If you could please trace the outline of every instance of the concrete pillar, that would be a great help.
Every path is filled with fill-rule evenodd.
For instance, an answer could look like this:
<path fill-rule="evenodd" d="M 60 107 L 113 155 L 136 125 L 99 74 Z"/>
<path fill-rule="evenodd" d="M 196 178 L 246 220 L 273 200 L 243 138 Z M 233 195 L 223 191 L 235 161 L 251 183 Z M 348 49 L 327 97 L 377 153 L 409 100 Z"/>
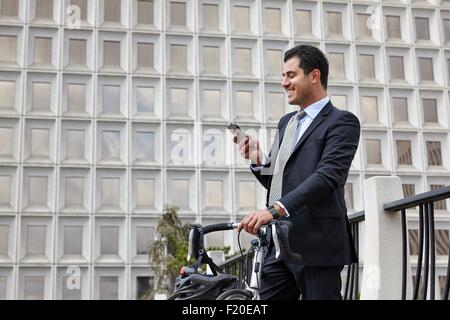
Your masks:
<path fill-rule="evenodd" d="M 402 239 L 401 216 L 401 212 L 389 213 L 384 211 L 383 206 L 386 203 L 401 199 L 404 197 L 400 178 L 395 176 L 384 177 L 384 176 L 370 178 L 364 181 L 364 205 L 365 213 L 364 258 L 364 265 L 362 281 L 361 300 L 401 300 L 402 274 Z M 411 268 L 409 258 L 409 245 L 407 245 L 407 290 L 406 299 L 412 299 L 412 289 Z"/>

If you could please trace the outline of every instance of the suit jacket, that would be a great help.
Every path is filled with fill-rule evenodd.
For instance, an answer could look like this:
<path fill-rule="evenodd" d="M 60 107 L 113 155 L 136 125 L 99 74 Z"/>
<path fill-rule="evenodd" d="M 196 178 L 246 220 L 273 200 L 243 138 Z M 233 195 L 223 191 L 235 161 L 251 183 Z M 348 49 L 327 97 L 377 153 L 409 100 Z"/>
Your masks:
<path fill-rule="evenodd" d="M 336 109 L 330 101 L 319 113 L 301 137 L 294 149 L 284 169 L 283 176 L 281 203 L 285 206 L 290 215 L 281 219 L 290 219 L 293 224 L 293 229 L 290 235 L 290 244 L 292 250 L 302 255 L 304 265 L 311 266 L 342 266 L 357 261 L 355 250 L 350 230 L 344 198 L 344 188 L 350 167 L 358 146 L 360 134 L 360 124 L 358 118 L 350 112 Z M 293 112 L 281 117 L 278 126 L 278 135 L 275 139 L 268 159 L 276 159 L 274 153 L 279 150 L 288 121 L 297 112 Z M 270 190 L 272 175 L 264 174 L 264 170 L 260 171 L 251 170 L 266 189 Z M 268 191 L 266 202 L 270 199 Z M 271 166 L 269 162 L 265 167 Z"/>

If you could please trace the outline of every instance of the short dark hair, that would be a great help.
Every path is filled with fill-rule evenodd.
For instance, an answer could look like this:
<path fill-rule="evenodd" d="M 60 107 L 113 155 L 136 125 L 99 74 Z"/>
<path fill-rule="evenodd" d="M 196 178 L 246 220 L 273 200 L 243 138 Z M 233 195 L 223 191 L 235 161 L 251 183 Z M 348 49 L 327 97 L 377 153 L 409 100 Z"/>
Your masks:
<path fill-rule="evenodd" d="M 321 83 L 324 88 L 327 89 L 328 78 L 329 68 L 329 64 L 327 59 L 323 52 L 318 48 L 311 45 L 299 45 L 292 48 L 285 52 L 284 59 L 284 63 L 293 57 L 298 57 L 300 61 L 299 68 L 303 69 L 304 73 L 308 74 L 315 69 L 320 70 L 321 74 Z"/>

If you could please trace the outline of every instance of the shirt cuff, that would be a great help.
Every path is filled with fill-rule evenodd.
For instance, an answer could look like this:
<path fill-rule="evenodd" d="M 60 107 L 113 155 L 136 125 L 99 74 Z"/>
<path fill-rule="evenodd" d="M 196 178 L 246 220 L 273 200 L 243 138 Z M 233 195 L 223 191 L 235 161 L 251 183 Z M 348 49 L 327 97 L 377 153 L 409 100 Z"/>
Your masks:
<path fill-rule="evenodd" d="M 261 163 L 262 164 L 258 166 L 256 165 L 251 165 L 251 169 L 256 172 L 260 171 L 261 170 L 265 167 L 265 165 L 269 163 L 269 159 L 268 158 L 264 153 L 263 158 Z"/>
<path fill-rule="evenodd" d="M 276 201 L 276 205 L 277 204 L 281 207 L 282 207 L 286 214 L 286 217 L 290 217 L 290 215 L 286 208 L 285 207 L 280 201 Z"/>

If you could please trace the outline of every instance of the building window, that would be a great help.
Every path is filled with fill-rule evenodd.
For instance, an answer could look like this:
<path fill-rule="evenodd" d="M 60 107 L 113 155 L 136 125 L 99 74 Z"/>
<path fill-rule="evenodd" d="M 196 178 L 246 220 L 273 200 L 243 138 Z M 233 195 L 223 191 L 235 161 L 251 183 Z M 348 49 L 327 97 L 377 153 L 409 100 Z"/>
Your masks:
<path fill-rule="evenodd" d="M 100 230 L 100 254 L 103 255 L 118 255 L 119 249 L 119 227 L 117 226 L 102 226 Z"/>
<path fill-rule="evenodd" d="M 82 253 L 83 226 L 64 226 L 64 255 L 81 255 Z"/>
<path fill-rule="evenodd" d="M 431 166 L 442 166 L 442 165 L 441 142 L 437 141 L 426 141 L 428 165 Z"/>
<path fill-rule="evenodd" d="M 393 80 L 403 80 L 405 79 L 404 68 L 403 57 L 401 56 L 389 56 L 390 75 L 390 79 Z"/>
<path fill-rule="evenodd" d="M 276 92 L 269 92 L 267 95 L 267 110 L 269 118 L 275 120 L 279 120 L 284 113 L 285 99 L 285 95 L 284 93 Z"/>
<path fill-rule="evenodd" d="M 311 35 L 312 33 L 312 19 L 311 17 L 312 15 L 310 10 L 301 10 L 297 9 L 295 12 L 295 21 L 297 21 L 297 27 L 296 34 L 299 35 Z"/>
<path fill-rule="evenodd" d="M 45 277 L 43 276 L 25 276 L 24 279 L 24 300 L 43 300 L 44 298 L 45 281 Z"/>
<path fill-rule="evenodd" d="M 205 116 L 218 117 L 220 117 L 221 109 L 221 90 L 211 89 L 206 89 L 204 90 L 203 91 L 203 112 Z"/>
<path fill-rule="evenodd" d="M 102 178 L 101 181 L 101 192 L 102 206 L 109 207 L 107 206 L 115 207 L 119 206 L 120 194 L 120 179 L 118 178 Z"/>
<path fill-rule="evenodd" d="M 120 113 L 120 86 L 118 85 L 104 85 L 103 88 L 103 96 L 102 113 L 116 114 Z"/>
<path fill-rule="evenodd" d="M 74 130 L 70 129 L 72 130 L 67 130 L 66 151 L 66 155 L 65 160 L 83 160 L 85 156 L 85 130 Z"/>
<path fill-rule="evenodd" d="M 154 87 L 137 87 L 137 112 L 142 113 L 153 113 L 154 111 Z"/>
<path fill-rule="evenodd" d="M 257 203 L 256 202 L 256 183 L 252 181 L 239 181 L 239 208 L 242 209 L 251 209 L 256 208 Z"/>
<path fill-rule="evenodd" d="M 408 111 L 407 102 L 407 98 L 399 97 L 393 97 L 392 99 L 392 103 L 394 115 L 394 119 L 396 123 L 401 122 L 409 122 Z"/>
<path fill-rule="evenodd" d="M 348 210 L 353 210 L 354 208 L 353 189 L 353 183 L 346 183 L 344 189 L 344 191 L 345 203 Z"/>
<path fill-rule="evenodd" d="M 397 163 L 400 165 L 412 165 L 411 143 L 411 141 L 407 140 L 406 140 L 398 140 L 396 141 L 397 151 Z"/>
<path fill-rule="evenodd" d="M 12 156 L 13 152 L 13 134 L 14 136 L 13 128 L 6 128 L 0 127 L 0 157 L 10 158 Z"/>
<path fill-rule="evenodd" d="M 203 21 L 203 29 L 211 31 L 218 31 L 219 29 L 219 6 L 216 4 L 209 4 L 203 3 L 205 4 L 202 4 L 203 13 L 202 17 Z"/>
<path fill-rule="evenodd" d="M 420 80 L 423 81 L 434 81 L 433 63 L 433 59 L 431 58 L 425 58 L 421 57 L 423 58 L 419 58 L 419 64 Z"/>
<path fill-rule="evenodd" d="M 0 206 L 5 206 L 9 207 L 11 204 L 11 177 L 9 176 L 0 176 Z"/>
<path fill-rule="evenodd" d="M 139 276 L 140 277 L 136 277 L 136 300 L 148 300 L 148 297 L 150 293 L 153 289 L 153 277 L 149 277 Z"/>
<path fill-rule="evenodd" d="M 9 230 L 9 226 L 7 225 L 0 225 L 0 256 L 7 256 L 9 255 L 8 252 L 9 251 L 8 246 Z M 1 178 L 0 176 L 0 182 L 1 180 L 2 176 Z"/>
<path fill-rule="evenodd" d="M 16 53 L 17 47 L 17 37 L 15 36 L 8 36 L 0 35 L 0 62 L 7 63 L 16 63 L 17 59 Z"/>
<path fill-rule="evenodd" d="M 150 245 L 154 242 L 154 238 L 155 228 L 150 226 L 150 227 L 145 226 L 147 227 L 138 226 L 137 228 L 136 226 L 136 254 L 139 255 L 146 255 L 148 252 Z"/>
<path fill-rule="evenodd" d="M 205 209 L 219 209 L 223 208 L 223 181 L 221 180 L 208 180 L 206 181 L 205 182 Z"/>
<path fill-rule="evenodd" d="M 250 25 L 250 7 L 244 6 L 233 6 L 234 27 L 234 31 L 237 32 L 251 32 Z"/>
<path fill-rule="evenodd" d="M 266 8 L 268 7 L 264 8 L 264 16 L 265 20 L 266 32 L 275 33 L 281 33 L 281 9 L 279 8 Z"/>
<path fill-rule="evenodd" d="M 18 9 L 19 1 L 17 0 L 3 0 L 1 1 L 0 12 L 0 17 L 17 17 L 18 15 Z"/>
<path fill-rule="evenodd" d="M 45 255 L 45 250 L 46 244 L 45 246 L 46 234 L 46 226 L 41 226 L 35 225 L 37 226 L 27 226 L 26 237 L 27 235 L 27 252 L 26 250 L 27 255 L 31 256 L 32 255 Z"/>
<path fill-rule="evenodd" d="M 345 65 L 344 54 L 342 53 L 330 53 L 328 54 L 330 70 L 330 75 L 332 78 L 339 79 L 344 79 L 345 77 Z"/>
<path fill-rule="evenodd" d="M 40 129 L 35 128 L 31 129 L 31 157 L 44 158 L 48 158 L 49 156 L 49 140 L 50 138 L 48 129 Z"/>
<path fill-rule="evenodd" d="M 267 63 L 266 61 L 267 71 L 267 75 L 272 76 L 280 76 L 283 72 L 283 52 L 280 50 L 268 49 L 266 51 Z"/>
<path fill-rule="evenodd" d="M 410 250 L 410 254 L 413 255 L 418 255 L 419 251 L 418 232 L 418 230 L 408 230 L 409 244 Z"/>
<path fill-rule="evenodd" d="M 449 230 L 443 230 L 437 229 L 435 231 L 436 251 L 436 255 L 441 256 L 446 256 L 446 258 L 449 254 L 450 241 L 449 236 Z M 438 204 L 436 202 L 435 204 L 435 209 L 438 209 L 436 205 Z M 442 199 L 441 201 L 438 202 L 442 202 Z M 441 210 L 445 210 L 445 207 L 444 209 Z"/>
<path fill-rule="evenodd" d="M 346 95 L 337 95 L 335 94 L 331 96 L 331 100 L 333 101 L 333 105 L 342 110 L 347 110 L 348 106 L 347 100 L 348 100 Z"/>
<path fill-rule="evenodd" d="M 86 21 L 87 19 L 87 1 L 89 0 L 71 0 L 70 3 L 70 5 L 78 7 L 80 11 L 80 18 L 82 21 Z"/>
<path fill-rule="evenodd" d="M 119 278 L 116 276 L 100 276 L 99 281 L 99 299 L 102 300 L 118 300 Z"/>
<path fill-rule="evenodd" d="M 51 83 L 33 82 L 32 85 L 32 110 L 37 112 L 50 111 L 51 105 Z"/>
<path fill-rule="evenodd" d="M 434 202 L 434 209 L 441 210 L 446 210 L 446 199 Z M 446 185 L 441 185 L 431 184 L 430 187 L 430 191 L 431 191 L 446 187 L 444 186 Z M 449 249 L 448 242 L 448 233 L 447 236 L 447 245 L 446 247 L 447 253 L 444 254 L 447 255 L 448 255 L 448 247 Z"/>
<path fill-rule="evenodd" d="M 154 16 L 154 1 L 148 0 L 138 0 L 138 5 L 137 12 L 138 16 L 137 17 L 137 23 L 140 24 L 145 24 L 152 25 L 155 23 L 153 22 Z"/>
<path fill-rule="evenodd" d="M 327 18 L 328 30 L 328 35 L 331 36 L 341 36 L 343 35 L 342 30 L 342 16 L 341 12 L 334 12 L 330 11 L 326 13 Z"/>
<path fill-rule="evenodd" d="M 107 161 L 115 161 L 120 160 L 120 131 L 114 131 L 104 130 L 102 133 L 102 160 Z"/>
<path fill-rule="evenodd" d="M 83 206 L 84 194 L 83 186 L 84 184 L 84 177 L 65 177 L 65 207 L 78 207 Z"/>
<path fill-rule="evenodd" d="M 375 79 L 375 75 L 374 56 L 372 55 L 364 54 L 360 54 L 358 57 L 360 72 L 360 79 L 363 80 L 373 80 Z"/>
<path fill-rule="evenodd" d="M 103 56 L 103 67 L 120 67 L 120 41 L 104 41 Z"/>
<path fill-rule="evenodd" d="M 357 14 L 356 15 L 356 31 L 358 35 L 359 38 L 372 38 L 372 30 L 368 28 L 368 20 L 370 19 L 370 15 L 368 14 L 363 14 L 359 13 Z"/>
<path fill-rule="evenodd" d="M 416 40 L 430 40 L 429 20 L 428 18 L 424 17 L 415 17 Z"/>
<path fill-rule="evenodd" d="M 3 110 L 14 109 L 15 105 L 15 82 L 13 81 L 0 81 L 0 95 L 3 99 L 0 99 L 0 110 L 5 109 Z"/>
<path fill-rule="evenodd" d="M 445 38 L 445 41 L 448 42 L 450 41 L 450 19 L 444 19 L 443 22 Z"/>
<path fill-rule="evenodd" d="M 237 74 L 252 74 L 252 55 L 251 57 L 252 50 L 248 48 L 235 48 L 234 51 L 234 55 L 233 59 L 234 63 L 234 73 Z"/>
<path fill-rule="evenodd" d="M 121 19 L 121 0 L 106 0 L 108 1 L 104 1 L 104 22 L 120 23 Z"/>
<path fill-rule="evenodd" d="M 70 286 L 69 288 L 68 283 L 72 283 L 73 280 L 68 276 L 63 276 L 62 279 L 62 299 L 65 300 L 81 300 L 82 296 L 81 295 L 82 285 L 82 281 L 79 282 L 80 286 L 79 288 Z"/>
<path fill-rule="evenodd" d="M 86 109 L 86 85 L 84 84 L 69 83 L 67 86 L 67 100 L 68 112 L 80 113 L 84 113 Z"/>
<path fill-rule="evenodd" d="M 369 123 L 377 123 L 379 122 L 378 115 L 378 101 L 376 96 L 363 96 L 361 99 L 362 106 L 364 118 L 364 122 Z"/>
<path fill-rule="evenodd" d="M 36 0 L 36 18 L 48 19 L 52 19 L 53 17 L 53 0 Z"/>
<path fill-rule="evenodd" d="M 185 45 L 179 45 L 171 44 L 170 49 L 171 47 L 171 71 L 178 72 L 187 72 L 187 46 Z"/>
<path fill-rule="evenodd" d="M 401 39 L 401 23 L 400 16 L 395 16 L 387 15 L 386 18 L 386 23 L 387 35 L 388 39 Z"/>
<path fill-rule="evenodd" d="M 137 64 L 139 68 L 153 68 L 154 66 L 154 47 L 153 43 L 138 43 L 137 46 L 138 51 L 137 54 L 138 55 L 137 60 Z"/>
<path fill-rule="evenodd" d="M 34 59 L 34 63 L 37 64 L 51 64 L 52 39 L 51 38 L 41 37 L 37 37 L 35 38 Z"/>
<path fill-rule="evenodd" d="M 415 185 L 413 184 L 402 184 L 402 187 L 405 199 L 407 197 L 411 197 L 411 196 L 415 195 Z"/>
<path fill-rule="evenodd" d="M 86 40 L 80 39 L 70 39 L 69 44 L 69 65 L 72 66 L 85 66 L 86 64 L 87 53 L 86 48 Z"/>
<path fill-rule="evenodd" d="M 136 182 L 136 207 L 139 208 L 153 208 L 154 206 L 155 179 L 137 179 Z"/>
<path fill-rule="evenodd" d="M 236 99 L 235 106 L 236 114 L 238 117 L 247 118 L 252 118 L 253 116 L 253 92 L 251 91 L 236 91 L 235 96 L 236 94 Z"/>
<path fill-rule="evenodd" d="M 220 71 L 220 67 L 219 63 L 220 59 L 220 52 L 219 47 L 203 46 L 203 70 L 204 72 L 213 73 L 219 73 Z"/>
<path fill-rule="evenodd" d="M 183 179 L 172 179 L 168 190 L 171 190 L 171 194 L 175 195 L 176 196 L 172 196 L 172 201 L 173 205 L 178 207 L 181 209 L 188 209 L 189 207 L 189 194 L 190 196 L 189 187 L 190 185 L 189 180 Z"/>
<path fill-rule="evenodd" d="M 29 177 L 29 189 L 28 196 L 29 204 L 33 206 L 46 206 L 47 204 L 47 183 L 48 185 L 47 177 L 31 176 L 33 177 Z"/>
<path fill-rule="evenodd" d="M 136 149 L 136 160 L 139 161 L 151 161 L 149 162 L 155 161 L 155 136 L 154 132 L 142 132 L 138 131 L 136 134 L 135 151 Z"/>
<path fill-rule="evenodd" d="M 423 112 L 424 116 L 424 120 L 425 124 L 432 123 L 437 124 L 438 122 L 437 99 L 424 99 L 426 98 L 422 99 Z"/>
<path fill-rule="evenodd" d="M 188 97 L 188 89 L 184 88 L 171 88 L 170 91 L 170 100 L 171 104 L 170 113 L 171 116 L 187 116 L 188 114 L 188 103 L 187 105 Z"/>
<path fill-rule="evenodd" d="M 367 164 L 382 164 L 381 151 L 381 141 L 377 139 L 366 139 L 366 148 Z"/>
<path fill-rule="evenodd" d="M 186 20 L 187 16 L 186 9 L 186 3 L 182 2 L 170 2 L 170 21 L 172 26 L 186 26 Z"/>

